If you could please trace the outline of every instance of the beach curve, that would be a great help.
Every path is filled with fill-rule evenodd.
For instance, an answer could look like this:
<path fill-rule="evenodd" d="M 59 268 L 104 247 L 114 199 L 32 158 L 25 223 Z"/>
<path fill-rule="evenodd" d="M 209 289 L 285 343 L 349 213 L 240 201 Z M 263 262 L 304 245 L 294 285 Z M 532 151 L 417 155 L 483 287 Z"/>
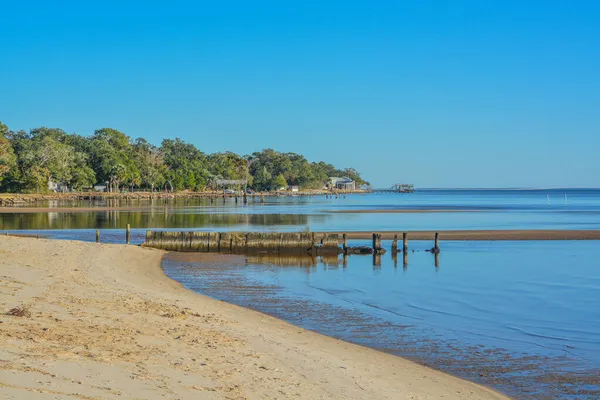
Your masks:
<path fill-rule="evenodd" d="M 17 306 L 27 307 L 31 317 L 0 315 L 0 369 L 0 394 L 6 397 L 40 399 L 61 397 L 83 399 L 142 398 L 219 399 L 223 398 L 380 399 L 507 399 L 503 395 L 481 386 L 414 363 L 404 359 L 307 331 L 266 315 L 191 292 L 165 276 L 161 268 L 162 251 L 130 246 L 26 238 L 0 237 L 0 302 L 4 313 Z"/>

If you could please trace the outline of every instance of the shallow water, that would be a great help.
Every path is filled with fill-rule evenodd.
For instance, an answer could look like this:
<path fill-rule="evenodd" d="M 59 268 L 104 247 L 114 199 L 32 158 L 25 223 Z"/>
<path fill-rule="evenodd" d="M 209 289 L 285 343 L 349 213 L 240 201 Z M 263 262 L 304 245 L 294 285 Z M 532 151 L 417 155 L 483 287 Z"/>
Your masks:
<path fill-rule="evenodd" d="M 381 257 L 381 266 L 374 266 L 372 256 L 349 256 L 344 267 L 343 257 L 325 260 L 261 258 L 249 257 L 240 265 L 205 264 L 192 254 L 169 256 L 163 264 L 167 275 L 181 282 L 189 289 L 270 314 L 311 330 L 413 359 L 460 376 L 495 387 L 518 398 L 550 398 L 587 399 L 600 397 L 600 311 L 598 307 L 600 288 L 600 271 L 597 267 L 600 247 L 597 242 L 444 242 L 437 269 L 433 254 L 420 251 L 408 254 L 408 266 L 403 266 L 402 255 L 395 262 L 389 253 Z M 429 243 L 412 242 L 412 248 L 424 250 Z"/>

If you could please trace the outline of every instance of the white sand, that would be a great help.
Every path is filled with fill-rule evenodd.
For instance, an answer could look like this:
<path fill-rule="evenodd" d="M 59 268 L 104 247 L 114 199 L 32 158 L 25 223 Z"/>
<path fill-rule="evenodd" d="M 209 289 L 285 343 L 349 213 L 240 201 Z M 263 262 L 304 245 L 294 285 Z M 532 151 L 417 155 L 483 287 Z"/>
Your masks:
<path fill-rule="evenodd" d="M 0 330 L 0 399 L 368 399 L 506 399 L 501 395 L 477 385 L 416 364 L 407 360 L 316 334 L 262 314 L 190 292 L 165 276 L 160 267 L 161 251 L 121 245 L 107 245 L 26 238 L 0 237 Z M 32 313 L 30 318 L 4 315 L 10 308 L 27 305 Z"/>

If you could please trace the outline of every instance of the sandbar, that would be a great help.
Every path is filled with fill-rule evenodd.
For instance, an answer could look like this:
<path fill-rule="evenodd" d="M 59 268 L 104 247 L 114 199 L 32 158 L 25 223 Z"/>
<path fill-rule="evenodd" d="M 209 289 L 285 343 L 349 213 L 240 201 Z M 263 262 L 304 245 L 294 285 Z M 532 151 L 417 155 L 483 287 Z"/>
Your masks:
<path fill-rule="evenodd" d="M 600 240 L 600 230 L 442 230 L 434 231 L 355 231 L 339 232 L 340 235 L 345 233 L 348 239 L 372 239 L 374 233 L 378 233 L 382 235 L 382 239 L 391 240 L 396 234 L 400 240 L 404 232 L 407 232 L 409 240 L 433 240 L 436 232 L 438 232 L 440 240 L 471 241 L 495 241 L 502 240 L 509 241 L 532 240 Z"/>

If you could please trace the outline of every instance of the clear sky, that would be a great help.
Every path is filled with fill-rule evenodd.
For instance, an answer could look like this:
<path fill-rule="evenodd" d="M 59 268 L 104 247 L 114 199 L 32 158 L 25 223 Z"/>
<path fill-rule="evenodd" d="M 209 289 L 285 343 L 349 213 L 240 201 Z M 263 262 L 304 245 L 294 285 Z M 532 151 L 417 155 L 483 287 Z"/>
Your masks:
<path fill-rule="evenodd" d="M 28 129 L 40 126 L 57 127 L 86 135 L 101 127 L 114 127 L 134 137 L 142 136 L 157 144 L 166 137 L 180 137 L 197 145 L 203 152 L 232 151 L 245 154 L 265 148 L 302 153 L 311 161 L 326 160 L 339 167 L 354 166 L 378 188 L 404 181 L 422 187 L 600 186 L 600 1 L 455 0 L 451 1 L 194 1 L 49 1 L 0 0 L 0 119 L 12 129 Z"/>

